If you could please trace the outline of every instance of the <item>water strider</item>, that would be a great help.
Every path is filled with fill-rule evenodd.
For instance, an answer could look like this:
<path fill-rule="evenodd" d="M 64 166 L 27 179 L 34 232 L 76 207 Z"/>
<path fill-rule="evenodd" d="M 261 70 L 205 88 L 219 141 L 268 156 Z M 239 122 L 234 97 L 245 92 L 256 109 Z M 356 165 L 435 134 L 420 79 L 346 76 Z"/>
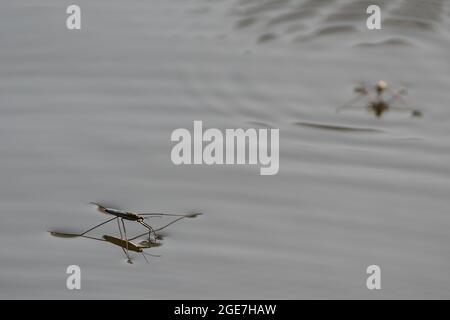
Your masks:
<path fill-rule="evenodd" d="M 418 110 L 407 107 L 394 106 L 393 103 L 397 100 L 405 104 L 402 98 L 402 96 L 408 92 L 403 88 L 396 90 L 391 89 L 385 81 L 379 80 L 374 87 L 368 87 L 362 84 L 357 86 L 354 90 L 357 96 L 351 100 L 345 105 L 338 108 L 337 111 L 344 109 L 356 109 L 365 108 L 376 115 L 379 119 L 386 111 L 393 111 L 408 112 L 414 117 L 422 117 L 422 112 Z M 368 103 L 364 106 L 353 106 L 354 103 L 365 98 Z M 389 97 L 385 97 L 387 93 Z"/>
<path fill-rule="evenodd" d="M 92 202 L 90 203 L 96 205 L 99 211 L 103 213 L 115 216 L 116 217 L 107 221 L 92 228 L 85 232 L 86 233 L 106 223 L 115 219 L 120 220 L 123 227 L 124 233 L 126 239 L 126 231 L 125 227 L 124 220 L 134 221 L 142 225 L 148 229 L 148 241 L 152 242 L 151 237 L 152 232 L 156 241 L 158 237 L 152 227 L 144 221 L 150 217 L 159 217 L 166 216 L 179 217 L 169 224 L 169 225 L 183 218 L 193 218 L 201 214 L 200 213 L 182 214 L 176 214 L 154 213 L 137 213 L 116 209 L 111 208 L 107 208 L 97 203 Z M 121 228 L 118 224 L 120 234 L 121 232 Z"/>
<path fill-rule="evenodd" d="M 157 240 L 161 238 L 155 232 L 162 230 L 180 220 L 186 218 L 195 218 L 202 213 L 178 214 L 154 213 L 137 213 L 116 209 L 104 207 L 105 206 L 92 202 L 90 203 L 96 205 L 100 212 L 114 216 L 114 217 L 95 226 L 79 234 L 58 232 L 49 232 L 54 236 L 67 238 L 78 237 L 82 237 L 95 240 L 106 241 L 121 246 L 128 259 L 128 262 L 131 263 L 131 259 L 129 255 L 129 251 L 141 252 L 144 248 L 149 248 L 159 246 Z M 104 236 L 103 239 L 85 235 L 88 233 L 101 226 L 113 221 L 113 219 L 117 221 L 120 237 L 120 239 L 110 236 Z M 128 238 L 124 220 L 136 222 L 142 225 L 148 229 L 148 231 L 132 238 Z M 156 230 L 143 220 L 153 217 L 162 217 L 164 216 L 176 217 L 175 219 Z M 141 237 L 148 234 L 148 241 L 142 242 L 141 244 L 145 243 L 146 244 L 138 247 L 130 241 Z M 152 241 L 151 234 L 155 237 Z M 141 251 L 137 251 L 136 251 L 137 247 Z"/>

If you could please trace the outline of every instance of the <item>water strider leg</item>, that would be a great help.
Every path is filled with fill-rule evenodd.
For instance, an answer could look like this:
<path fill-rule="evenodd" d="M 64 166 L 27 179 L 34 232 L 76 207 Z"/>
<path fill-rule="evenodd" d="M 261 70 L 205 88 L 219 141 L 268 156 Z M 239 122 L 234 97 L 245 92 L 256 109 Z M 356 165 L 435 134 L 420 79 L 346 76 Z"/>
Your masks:
<path fill-rule="evenodd" d="M 176 219 L 175 219 L 169 223 L 157 229 L 152 229 L 155 236 L 156 238 L 156 232 L 162 230 L 167 227 L 176 222 L 184 218 L 186 218 L 186 216 L 182 216 Z M 130 239 L 130 240 L 134 240 L 143 236 L 147 234 L 147 232 L 142 234 L 141 234 Z"/>
<path fill-rule="evenodd" d="M 148 264 L 149 262 L 144 253 L 142 253 L 142 255 L 146 261 Z"/>
<path fill-rule="evenodd" d="M 126 251 L 125 248 L 122 247 L 123 252 L 124 252 L 128 259 L 127 262 L 131 264 L 132 262 L 127 249 Z M 119 220 L 119 217 L 116 217 L 118 226 L 121 239 L 123 240 L 123 236 Z"/>
<path fill-rule="evenodd" d="M 117 218 L 114 218 L 116 217 L 112 218 L 106 221 L 95 226 L 80 234 L 80 236 L 82 236 L 91 231 L 111 221 Z"/>
<path fill-rule="evenodd" d="M 128 253 L 128 241 L 126 231 L 125 224 L 123 219 L 119 219 L 121 220 L 124 232 L 124 234 L 126 242 L 126 249 Z"/>
<path fill-rule="evenodd" d="M 157 239 L 157 236 L 153 228 L 148 224 L 142 221 L 139 221 L 140 225 L 141 224 L 149 230 L 148 235 L 148 241 L 151 242 L 152 242 L 151 237 L 151 233 L 153 233 L 155 238 L 155 243 Z"/>

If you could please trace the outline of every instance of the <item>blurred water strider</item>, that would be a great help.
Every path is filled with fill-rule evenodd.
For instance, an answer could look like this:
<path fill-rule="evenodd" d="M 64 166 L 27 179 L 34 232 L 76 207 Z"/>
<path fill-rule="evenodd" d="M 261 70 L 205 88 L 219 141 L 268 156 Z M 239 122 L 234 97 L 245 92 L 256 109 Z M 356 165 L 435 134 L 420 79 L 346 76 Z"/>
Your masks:
<path fill-rule="evenodd" d="M 386 112 L 390 111 L 405 112 L 414 117 L 422 117 L 422 112 L 416 109 L 406 106 L 406 104 L 401 97 L 406 94 L 406 89 L 403 88 L 395 90 L 391 89 L 385 81 L 380 80 L 372 87 L 361 85 L 357 86 L 354 90 L 358 95 L 343 106 L 339 107 L 337 111 L 345 109 L 359 109 L 364 108 L 373 113 L 378 119 Z M 366 106 L 355 106 L 352 104 L 358 102 L 362 99 L 366 100 Z M 400 101 L 404 106 L 397 106 L 393 104 L 397 101 Z M 387 97 L 383 96 L 387 93 L 391 95 Z"/>

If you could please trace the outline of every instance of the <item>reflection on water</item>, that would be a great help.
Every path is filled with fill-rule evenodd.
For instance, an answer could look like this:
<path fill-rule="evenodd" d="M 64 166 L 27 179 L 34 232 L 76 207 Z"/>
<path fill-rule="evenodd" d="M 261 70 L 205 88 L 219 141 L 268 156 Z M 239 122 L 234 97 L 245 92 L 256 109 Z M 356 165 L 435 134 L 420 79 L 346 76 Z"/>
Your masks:
<path fill-rule="evenodd" d="M 351 127 L 332 125 L 313 123 L 302 122 L 298 122 L 293 124 L 307 127 L 314 128 L 327 130 L 331 130 L 343 132 L 384 132 L 382 131 L 377 129 L 369 128 L 365 128 Z"/>
<path fill-rule="evenodd" d="M 392 1 L 384 0 L 373 1 L 369 0 L 350 0 L 346 1 L 324 0 L 307 0 L 303 1 L 289 0 L 258 0 L 254 1 L 244 0 L 237 0 L 231 10 L 237 20 L 235 24 L 237 29 L 246 29 L 253 28 L 255 32 L 264 33 L 259 39 L 265 35 L 271 34 L 271 39 L 282 38 L 295 41 L 316 40 L 321 37 L 337 34 L 350 34 L 362 40 L 367 34 L 365 23 L 367 17 L 366 10 L 370 5 L 377 4 L 382 10 L 383 25 L 389 27 L 389 32 L 383 34 L 391 36 L 401 33 L 406 29 L 411 32 L 427 31 L 446 28 L 442 22 L 448 12 L 445 0 L 425 1 L 416 0 L 410 1 L 396 0 Z M 361 33 L 359 36 L 353 33 Z"/>
<path fill-rule="evenodd" d="M 450 290 L 449 218 L 450 158 L 449 60 L 449 1 L 219 0 L 77 1 L 83 11 L 83 30 L 71 33 L 64 28 L 64 5 L 54 0 L 44 0 L 36 4 L 3 1 L 0 5 L 0 70 L 0 171 L 0 200 L 2 204 L 0 231 L 0 298 L 375 298 L 365 286 L 367 265 L 380 265 L 384 287 L 376 298 L 448 298 Z M 213 128 L 267 127 L 280 129 L 280 173 L 264 178 L 247 166 L 174 166 L 170 160 L 170 132 L 196 120 L 202 120 Z M 142 260 L 129 267 L 123 259 L 112 260 L 118 249 L 111 245 L 98 250 L 89 239 L 57 240 L 44 231 L 99 224 L 102 218 L 87 209 L 89 199 L 101 199 L 122 208 L 145 208 L 157 212 L 207 212 L 194 223 L 176 224 L 164 236 L 163 256 L 147 264 Z M 424 118 L 398 117 L 391 112 L 379 119 L 366 112 L 336 113 L 336 108 L 351 97 L 355 82 L 375 83 L 380 79 L 409 89 L 409 106 L 423 111 Z M 376 32 L 365 30 L 366 4 L 379 4 L 383 11 L 383 30 Z M 65 269 L 73 263 L 82 268 L 82 292 L 78 295 L 65 289 Z"/>

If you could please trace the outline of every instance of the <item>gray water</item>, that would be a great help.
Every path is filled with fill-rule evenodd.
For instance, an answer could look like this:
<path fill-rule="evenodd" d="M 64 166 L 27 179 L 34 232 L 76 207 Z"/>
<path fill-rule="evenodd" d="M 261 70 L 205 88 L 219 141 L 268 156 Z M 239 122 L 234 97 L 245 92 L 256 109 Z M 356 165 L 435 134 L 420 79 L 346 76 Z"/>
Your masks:
<path fill-rule="evenodd" d="M 70 31 L 65 28 L 66 7 L 74 1 L 47 0 L 31 1 L 1 1 L 0 6 L 0 298 L 124 299 L 285 298 L 450 298 L 450 164 L 449 51 L 450 1 L 440 1 L 225 0 L 75 1 L 82 8 L 82 31 Z M 194 120 L 203 120 L 204 126 L 214 128 L 280 128 L 280 172 L 274 176 L 260 176 L 256 166 L 174 166 L 170 159 L 172 130 L 192 127 Z M 46 230 L 67 230 L 79 232 L 107 219 L 88 204 L 91 200 L 134 211 L 203 212 L 202 217 L 181 221 L 166 230 L 162 246 L 149 252 L 163 256 L 150 259 L 149 265 L 137 254 L 133 265 L 129 265 L 119 247 L 86 239 L 63 239 L 51 237 Z M 352 97 L 353 86 L 360 81 L 372 84 L 381 79 L 409 90 L 406 101 L 423 112 L 422 119 L 389 112 L 379 120 L 366 111 L 350 110 L 336 114 L 336 107 Z M 379 4 L 382 9 L 383 30 L 370 32 L 365 26 L 367 5 Z M 66 290 L 66 267 L 76 263 L 82 270 L 82 291 Z M 379 264 L 382 274 L 382 290 L 371 291 L 366 288 L 366 267 Z M 97 233 L 115 233 L 113 224 Z"/>

